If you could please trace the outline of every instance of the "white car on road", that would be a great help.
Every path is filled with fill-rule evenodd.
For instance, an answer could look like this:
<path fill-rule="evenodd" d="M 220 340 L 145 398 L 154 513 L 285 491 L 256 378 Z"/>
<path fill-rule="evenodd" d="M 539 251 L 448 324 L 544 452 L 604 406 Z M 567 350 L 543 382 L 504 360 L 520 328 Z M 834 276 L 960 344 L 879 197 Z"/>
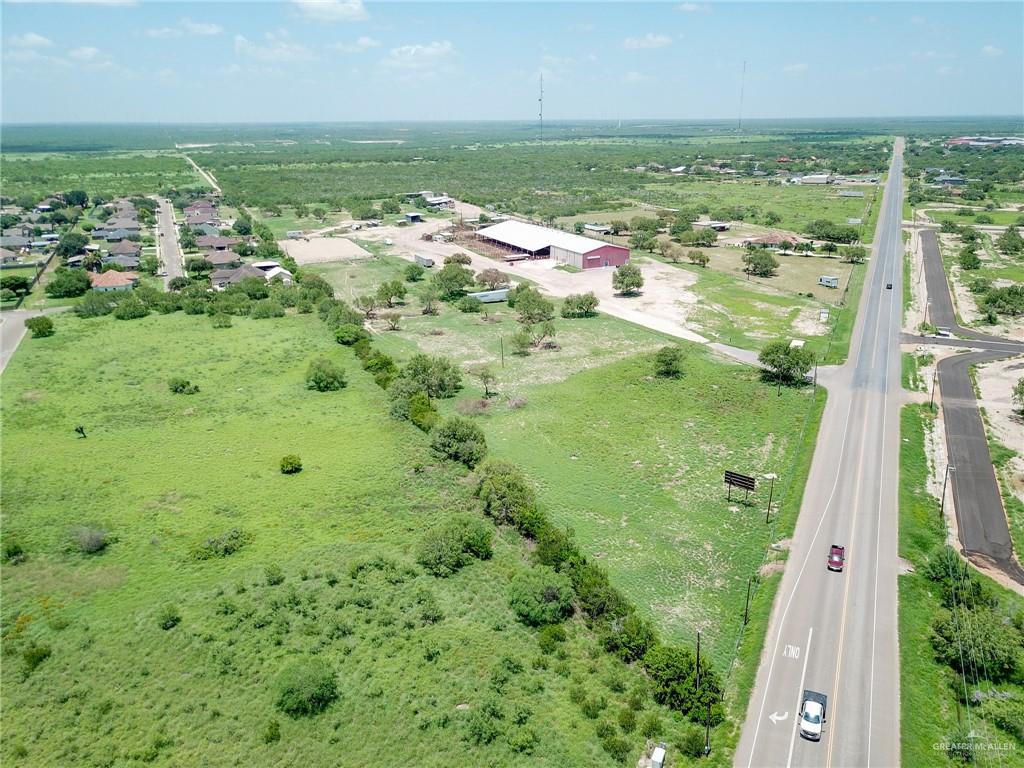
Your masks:
<path fill-rule="evenodd" d="M 827 697 L 823 694 L 805 689 L 800 714 L 800 722 L 799 727 L 801 736 L 812 741 L 819 741 L 821 738 L 827 703 Z"/>

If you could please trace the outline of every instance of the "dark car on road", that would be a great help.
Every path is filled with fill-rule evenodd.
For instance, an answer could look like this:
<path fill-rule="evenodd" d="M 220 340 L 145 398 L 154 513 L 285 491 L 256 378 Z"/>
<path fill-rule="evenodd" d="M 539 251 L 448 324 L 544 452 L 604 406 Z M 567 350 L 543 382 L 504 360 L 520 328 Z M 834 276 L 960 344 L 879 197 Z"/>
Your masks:
<path fill-rule="evenodd" d="M 830 547 L 827 562 L 827 567 L 829 571 L 842 572 L 845 562 L 845 547 L 833 544 Z"/>

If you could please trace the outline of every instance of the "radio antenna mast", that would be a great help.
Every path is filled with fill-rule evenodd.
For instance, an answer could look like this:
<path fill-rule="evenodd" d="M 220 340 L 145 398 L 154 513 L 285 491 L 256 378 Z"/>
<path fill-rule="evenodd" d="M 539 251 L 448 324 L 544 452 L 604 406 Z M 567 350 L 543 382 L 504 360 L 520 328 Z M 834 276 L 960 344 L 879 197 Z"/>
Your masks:
<path fill-rule="evenodd" d="M 538 102 L 539 104 L 539 116 L 540 140 L 543 141 L 543 131 L 544 127 L 543 120 L 543 98 L 544 94 L 543 85 L 543 74 L 541 71 L 540 76 L 540 86 Z"/>
<path fill-rule="evenodd" d="M 738 132 L 742 132 L 742 115 L 744 95 L 746 61 L 744 60 L 742 65 L 741 84 L 739 104 L 739 111 L 737 128 Z"/>

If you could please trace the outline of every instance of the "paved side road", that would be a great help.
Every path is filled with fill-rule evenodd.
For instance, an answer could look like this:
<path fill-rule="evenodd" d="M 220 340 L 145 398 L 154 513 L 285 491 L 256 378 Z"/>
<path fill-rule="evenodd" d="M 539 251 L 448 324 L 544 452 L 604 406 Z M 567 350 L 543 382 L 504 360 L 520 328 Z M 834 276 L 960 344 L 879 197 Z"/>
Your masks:
<path fill-rule="evenodd" d="M 165 289 L 173 278 L 184 275 L 183 258 L 180 248 L 178 228 L 175 224 L 173 207 L 168 199 L 157 198 L 158 203 L 157 226 L 156 224 L 158 258 L 166 275 L 164 279 Z"/>
<path fill-rule="evenodd" d="M 45 314 L 54 314 L 69 309 L 65 307 L 58 307 L 45 310 L 12 310 L 3 312 L 0 316 L 0 374 L 4 370 L 27 331 L 25 321 L 31 318 Z"/>
<path fill-rule="evenodd" d="M 943 359 L 936 368 L 946 429 L 946 443 L 951 466 L 950 479 L 959 538 L 965 555 L 983 566 L 996 568 L 1018 583 L 1024 584 L 1024 571 L 1014 554 L 999 483 L 993 467 L 985 428 L 977 402 L 970 371 L 972 365 L 1024 353 L 1024 344 L 983 333 L 960 325 L 957 321 L 935 230 L 921 231 L 926 284 L 933 324 L 948 327 L 964 340 L 944 339 L 944 343 L 987 350 Z"/>

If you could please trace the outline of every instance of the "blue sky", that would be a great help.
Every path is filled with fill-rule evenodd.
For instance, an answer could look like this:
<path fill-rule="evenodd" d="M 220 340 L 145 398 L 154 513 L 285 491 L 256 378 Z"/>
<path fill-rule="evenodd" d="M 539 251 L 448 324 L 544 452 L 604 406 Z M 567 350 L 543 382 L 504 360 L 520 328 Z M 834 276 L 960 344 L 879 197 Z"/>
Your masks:
<path fill-rule="evenodd" d="M 738 109 L 741 68 L 748 62 L 743 115 L 752 118 L 943 115 L 1019 115 L 1024 112 L 1023 3 L 695 3 L 528 3 L 470 2 L 364 3 L 360 0 L 295 0 L 276 2 L 154 2 L 123 0 L 79 0 L 62 4 L 4 0 L 2 7 L 2 119 L 6 122 L 145 121 L 166 122 L 252 122 L 477 119 L 532 119 L 536 116 L 538 79 L 543 72 L 547 119 L 734 118 Z"/>

